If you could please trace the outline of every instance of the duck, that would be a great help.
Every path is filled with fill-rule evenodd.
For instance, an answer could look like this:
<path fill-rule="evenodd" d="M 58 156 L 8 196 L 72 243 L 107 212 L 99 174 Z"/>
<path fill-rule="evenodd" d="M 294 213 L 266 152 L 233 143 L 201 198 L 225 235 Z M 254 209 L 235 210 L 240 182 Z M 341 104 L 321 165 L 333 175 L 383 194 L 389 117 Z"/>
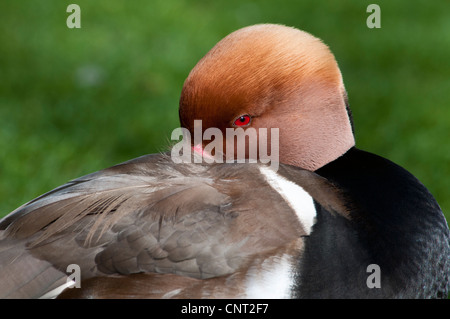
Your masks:
<path fill-rule="evenodd" d="M 213 158 L 217 161 L 190 161 L 175 163 L 170 152 L 145 155 L 73 180 L 21 206 L 0 220 L 0 298 L 446 298 L 450 287 L 450 237 L 448 225 L 437 201 L 422 183 L 404 168 L 383 157 L 356 148 L 353 121 L 340 69 L 330 49 L 318 38 L 297 28 L 276 24 L 257 24 L 234 31 L 216 44 L 189 73 L 181 91 L 179 110 L 180 125 L 187 132 L 193 132 L 196 120 L 202 120 L 202 133 L 213 127 L 222 132 L 223 146 L 229 141 L 225 133 L 231 129 L 247 131 L 254 129 L 259 140 L 268 137 L 259 134 L 261 127 L 279 135 L 277 140 L 269 138 L 268 146 L 278 156 L 276 168 L 261 161 L 249 162 L 249 148 L 240 157 L 221 145 L 210 153 L 205 141 L 187 141 L 195 156 Z M 225 157 L 231 161 L 218 161 Z"/>

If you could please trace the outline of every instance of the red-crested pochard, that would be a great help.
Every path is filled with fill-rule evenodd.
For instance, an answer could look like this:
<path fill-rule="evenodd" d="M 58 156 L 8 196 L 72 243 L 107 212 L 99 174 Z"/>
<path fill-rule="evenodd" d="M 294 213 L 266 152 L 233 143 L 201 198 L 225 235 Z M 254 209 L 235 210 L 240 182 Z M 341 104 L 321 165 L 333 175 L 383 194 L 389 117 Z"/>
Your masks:
<path fill-rule="evenodd" d="M 203 129 L 217 128 L 223 132 L 228 128 L 279 128 L 279 166 L 277 171 L 266 164 L 214 163 L 174 163 L 168 154 L 147 155 L 74 180 L 18 208 L 0 221 L 0 298 L 66 297 L 81 298 L 392 298 L 427 298 L 446 297 L 449 289 L 450 258 L 449 229 L 439 206 L 427 189 L 410 173 L 388 160 L 355 148 L 351 115 L 340 71 L 333 55 L 320 40 L 305 32 L 285 26 L 264 24 L 243 28 L 224 38 L 196 65 L 186 80 L 180 99 L 180 120 L 183 127 L 193 131 L 194 120 L 202 120 Z"/>

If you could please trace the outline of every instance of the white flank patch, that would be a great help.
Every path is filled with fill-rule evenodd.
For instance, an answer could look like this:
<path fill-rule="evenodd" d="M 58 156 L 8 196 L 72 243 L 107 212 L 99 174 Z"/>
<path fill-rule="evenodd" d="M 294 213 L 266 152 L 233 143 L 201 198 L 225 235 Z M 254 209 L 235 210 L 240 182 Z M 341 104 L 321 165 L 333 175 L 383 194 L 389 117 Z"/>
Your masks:
<path fill-rule="evenodd" d="M 314 225 L 316 216 L 316 210 L 313 199 L 303 188 L 291 181 L 290 181 L 279 175 L 269 167 L 265 166 L 260 166 L 260 173 L 265 176 L 266 180 L 273 189 L 278 192 L 295 212 L 300 222 L 308 235 L 311 233 L 312 226 Z"/>
<path fill-rule="evenodd" d="M 266 260 L 260 265 L 255 266 L 255 268 L 249 270 L 246 279 L 245 285 L 246 289 L 245 294 L 246 292 L 245 298 L 252 299 L 286 299 L 291 298 L 291 292 L 293 280 L 293 268 L 291 260 L 292 256 L 286 254 L 280 257 L 273 257 Z"/>

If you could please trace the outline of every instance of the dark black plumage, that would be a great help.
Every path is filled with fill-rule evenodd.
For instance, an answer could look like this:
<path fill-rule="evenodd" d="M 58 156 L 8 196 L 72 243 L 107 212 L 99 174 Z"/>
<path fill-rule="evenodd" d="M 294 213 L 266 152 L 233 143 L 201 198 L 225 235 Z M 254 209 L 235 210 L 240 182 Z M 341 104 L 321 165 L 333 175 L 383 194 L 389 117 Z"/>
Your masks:
<path fill-rule="evenodd" d="M 303 257 L 299 263 L 298 297 L 371 298 L 446 298 L 450 288 L 450 264 L 449 229 L 438 203 L 421 182 L 406 170 L 390 161 L 381 157 L 358 149 L 353 148 L 341 157 L 318 170 L 318 174 L 326 178 L 339 188 L 352 195 L 353 206 L 350 212 L 350 220 L 345 219 L 338 215 L 331 215 L 319 207 L 317 222 L 310 237 L 305 240 L 305 249 Z M 367 289 L 366 281 L 369 274 L 366 267 L 370 264 L 380 265 L 381 275 L 381 288 Z"/>

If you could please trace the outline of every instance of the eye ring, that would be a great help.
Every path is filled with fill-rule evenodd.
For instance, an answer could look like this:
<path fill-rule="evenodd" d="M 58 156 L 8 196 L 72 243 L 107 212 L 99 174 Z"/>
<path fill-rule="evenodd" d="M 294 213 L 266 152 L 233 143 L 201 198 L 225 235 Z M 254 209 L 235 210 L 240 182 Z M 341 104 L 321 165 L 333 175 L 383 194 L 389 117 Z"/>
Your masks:
<path fill-rule="evenodd" d="M 247 113 L 236 118 L 233 123 L 234 126 L 242 127 L 250 125 L 252 117 L 249 115 Z"/>

